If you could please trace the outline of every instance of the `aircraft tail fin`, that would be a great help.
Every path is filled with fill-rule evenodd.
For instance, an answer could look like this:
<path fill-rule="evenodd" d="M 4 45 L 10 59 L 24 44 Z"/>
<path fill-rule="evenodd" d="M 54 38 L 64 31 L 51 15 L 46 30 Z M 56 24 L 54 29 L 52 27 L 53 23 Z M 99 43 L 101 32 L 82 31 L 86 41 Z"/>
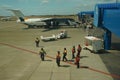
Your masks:
<path fill-rule="evenodd" d="M 9 10 L 13 12 L 18 19 L 22 22 L 24 22 L 24 14 L 19 10 Z"/>

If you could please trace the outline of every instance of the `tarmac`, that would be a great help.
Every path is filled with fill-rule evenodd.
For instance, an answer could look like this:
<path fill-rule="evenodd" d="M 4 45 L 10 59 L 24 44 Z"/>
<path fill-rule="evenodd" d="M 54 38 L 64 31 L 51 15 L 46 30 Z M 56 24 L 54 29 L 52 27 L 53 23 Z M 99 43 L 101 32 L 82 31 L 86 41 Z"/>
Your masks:
<path fill-rule="evenodd" d="M 73 59 L 71 59 L 72 57 L 71 50 L 74 45 L 77 49 L 77 45 L 80 44 L 83 48 L 84 44 L 84 37 L 86 34 L 84 30 L 80 28 L 64 28 L 48 30 L 44 29 L 29 29 L 25 28 L 28 26 L 21 24 L 17 23 L 13 21 L 9 21 L 7 22 L 0 22 L 0 80 L 120 80 L 120 50 L 109 50 L 107 53 L 105 52 L 101 54 L 95 54 L 90 52 L 90 51 L 82 49 L 80 61 L 80 67 L 81 68 L 77 69 Z M 51 34 L 57 34 L 64 29 L 68 32 L 68 38 L 64 39 L 59 39 L 55 41 L 51 41 L 47 42 L 40 41 L 40 47 L 36 47 L 34 42 L 36 37 L 40 37 L 42 35 L 47 36 L 51 36 Z M 68 57 L 68 61 L 66 62 L 61 61 L 61 67 L 58 67 L 56 63 L 55 58 L 58 50 L 59 51 L 60 51 L 62 57 L 63 50 L 65 46 L 66 47 L 68 52 L 67 59 Z M 40 57 L 39 56 L 39 51 L 41 47 L 42 47 L 46 50 L 47 54 L 45 58 L 45 61 L 41 61 Z M 117 42 L 117 43 L 120 42 L 119 38 Z"/>

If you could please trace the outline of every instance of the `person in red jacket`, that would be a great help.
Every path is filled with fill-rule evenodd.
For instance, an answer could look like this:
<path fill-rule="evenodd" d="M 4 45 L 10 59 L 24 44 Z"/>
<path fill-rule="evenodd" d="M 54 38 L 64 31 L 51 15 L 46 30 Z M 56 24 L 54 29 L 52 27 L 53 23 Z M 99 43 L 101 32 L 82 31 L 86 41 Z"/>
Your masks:
<path fill-rule="evenodd" d="M 78 69 L 79 67 L 80 69 L 80 63 L 79 65 L 80 60 L 80 56 L 78 54 L 75 59 L 75 63 Z"/>

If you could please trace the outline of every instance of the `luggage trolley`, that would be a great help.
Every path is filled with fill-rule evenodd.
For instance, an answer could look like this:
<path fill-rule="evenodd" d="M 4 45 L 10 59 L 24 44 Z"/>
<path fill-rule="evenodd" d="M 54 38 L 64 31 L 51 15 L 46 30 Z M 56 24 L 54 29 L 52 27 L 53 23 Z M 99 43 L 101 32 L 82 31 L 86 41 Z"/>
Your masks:
<path fill-rule="evenodd" d="M 96 53 L 104 49 L 103 40 L 99 38 L 92 36 L 85 36 L 84 39 L 85 37 L 84 49 L 87 49 L 91 51 L 92 52 Z"/>

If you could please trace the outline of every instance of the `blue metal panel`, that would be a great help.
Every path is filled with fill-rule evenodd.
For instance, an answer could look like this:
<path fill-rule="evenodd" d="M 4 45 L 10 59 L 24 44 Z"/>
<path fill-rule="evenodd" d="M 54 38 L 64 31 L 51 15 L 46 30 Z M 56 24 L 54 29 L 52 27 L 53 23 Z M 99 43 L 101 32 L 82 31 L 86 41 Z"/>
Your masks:
<path fill-rule="evenodd" d="M 100 23 L 99 24 L 100 20 L 100 8 L 99 10 L 98 5 L 95 6 L 94 15 L 94 25 L 97 27 L 99 27 Z"/>
<path fill-rule="evenodd" d="M 120 3 L 110 3 L 108 4 L 96 4 L 95 6 L 94 19 L 94 25 L 97 27 L 102 27 L 103 26 L 102 21 L 103 23 L 103 18 L 104 10 L 109 9 L 120 9 Z"/>
<path fill-rule="evenodd" d="M 111 48 L 111 30 L 110 32 L 107 28 L 106 30 L 106 33 L 104 35 L 104 49 L 106 50 L 110 50 Z"/>
<path fill-rule="evenodd" d="M 95 6 L 94 19 L 94 25 L 97 27 L 101 27 L 105 29 L 106 31 L 105 35 L 104 36 L 104 49 L 109 50 L 111 47 L 111 32 L 112 32 L 118 35 L 119 37 L 120 35 L 119 31 L 120 33 L 120 26 L 119 28 L 120 24 L 120 3 L 111 3 L 109 4 L 98 4 Z"/>
<path fill-rule="evenodd" d="M 119 36 L 120 36 L 120 9 L 107 9 L 109 10 L 104 10 L 103 20 L 104 22 L 103 21 L 103 26 L 110 30 L 112 32 Z"/>
<path fill-rule="evenodd" d="M 108 9 L 114 9 L 112 8 L 116 9 L 114 8 L 120 8 L 120 4 L 118 3 L 111 3 L 107 4 L 97 4 L 98 9 L 99 8 Z"/>
<path fill-rule="evenodd" d="M 94 14 L 94 11 L 84 11 L 77 14 L 79 15 L 77 16 L 82 17 L 84 15 L 91 15 L 93 18 Z"/>

